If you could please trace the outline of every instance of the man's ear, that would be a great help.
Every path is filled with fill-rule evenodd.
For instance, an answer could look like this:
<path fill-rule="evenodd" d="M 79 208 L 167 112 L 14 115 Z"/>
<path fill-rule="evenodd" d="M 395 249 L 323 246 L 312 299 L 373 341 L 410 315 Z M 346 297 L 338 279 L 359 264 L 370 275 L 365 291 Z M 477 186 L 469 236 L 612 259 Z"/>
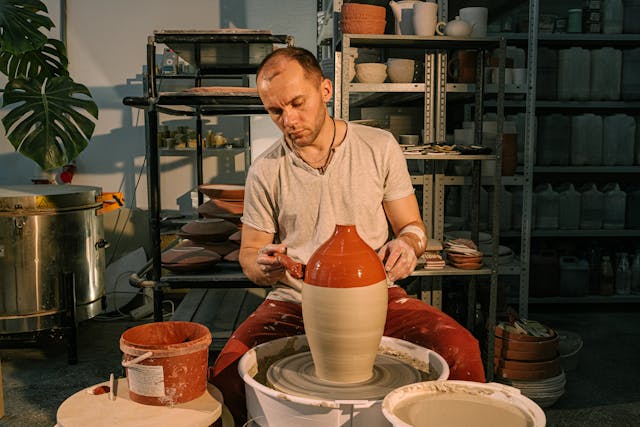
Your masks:
<path fill-rule="evenodd" d="M 322 99 L 324 103 L 328 102 L 331 98 L 333 94 L 333 89 L 332 84 L 330 79 L 324 78 L 321 83 L 321 89 Z"/>

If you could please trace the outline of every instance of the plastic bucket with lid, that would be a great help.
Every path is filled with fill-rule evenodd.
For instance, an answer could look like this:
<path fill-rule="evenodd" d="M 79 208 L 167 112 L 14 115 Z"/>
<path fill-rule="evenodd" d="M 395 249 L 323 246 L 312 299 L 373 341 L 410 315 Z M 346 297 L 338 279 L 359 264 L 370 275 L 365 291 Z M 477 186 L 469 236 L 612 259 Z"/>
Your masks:
<path fill-rule="evenodd" d="M 478 427 L 542 427 L 546 425 L 546 418 L 542 409 L 534 402 L 521 394 L 519 389 L 496 383 L 479 383 L 464 381 L 434 381 L 411 384 L 394 390 L 385 397 L 382 404 L 382 411 L 387 420 L 395 427 L 434 427 L 438 426 L 457 427 L 466 427 L 472 425 Z"/>
<path fill-rule="evenodd" d="M 209 329 L 203 325 L 191 322 L 170 321 L 145 324 L 128 329 L 120 337 L 120 348 L 123 353 L 122 365 L 126 367 L 130 399 L 138 403 L 159 406 L 165 406 L 188 402 L 200 396 L 206 391 L 207 383 L 208 349 L 212 339 Z"/>

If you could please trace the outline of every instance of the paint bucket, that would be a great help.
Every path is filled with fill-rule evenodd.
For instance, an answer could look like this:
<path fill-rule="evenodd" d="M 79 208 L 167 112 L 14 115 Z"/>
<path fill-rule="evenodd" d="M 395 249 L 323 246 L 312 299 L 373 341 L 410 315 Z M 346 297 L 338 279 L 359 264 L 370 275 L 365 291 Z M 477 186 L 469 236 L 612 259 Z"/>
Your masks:
<path fill-rule="evenodd" d="M 130 399 L 138 403 L 159 406 L 168 406 L 187 402 L 199 397 L 206 391 L 207 383 L 208 349 L 212 339 L 209 329 L 203 325 L 191 322 L 170 321 L 145 324 L 128 329 L 120 337 L 120 348 L 123 353 L 122 365 L 126 368 Z"/>
<path fill-rule="evenodd" d="M 382 400 L 333 400 L 303 397 L 278 391 L 266 385 L 266 372 L 271 364 L 287 356 L 310 351 L 305 334 L 278 339 L 258 345 L 250 350 L 239 360 L 238 371 L 245 384 L 248 419 L 256 419 L 254 425 L 269 426 L 295 425 L 299 427 L 315 426 L 336 427 L 348 425 L 354 427 L 381 427 L 390 425 L 382 416 L 381 409 Z M 448 378 L 449 368 L 443 357 L 433 351 L 403 340 L 382 336 L 378 353 L 400 358 L 422 371 L 428 370 L 428 377 L 440 380 Z M 290 420 L 296 420 L 293 425 Z"/>
<path fill-rule="evenodd" d="M 449 427 L 465 427 L 470 425 L 498 427 L 545 427 L 546 418 L 541 408 L 534 402 L 521 394 L 517 388 L 511 387 L 496 383 L 478 383 L 466 381 L 433 381 L 412 384 L 396 389 L 386 396 L 382 404 L 382 411 L 387 420 L 395 427 L 432 427 L 445 425 Z"/>

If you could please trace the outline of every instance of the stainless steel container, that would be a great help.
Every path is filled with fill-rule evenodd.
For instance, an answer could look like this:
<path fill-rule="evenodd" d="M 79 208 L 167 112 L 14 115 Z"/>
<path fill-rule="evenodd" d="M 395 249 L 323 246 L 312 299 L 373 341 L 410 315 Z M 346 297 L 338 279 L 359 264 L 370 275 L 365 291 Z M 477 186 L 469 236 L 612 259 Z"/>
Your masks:
<path fill-rule="evenodd" d="M 103 204 L 97 200 L 102 190 L 97 187 L 62 185 L 27 185 L 23 186 L 0 186 L 0 334 L 8 334 L 43 330 L 60 326 L 64 315 L 72 300 L 67 291 L 71 276 L 75 282 L 76 320 L 81 321 L 93 317 L 102 311 L 102 298 L 104 294 L 105 243 L 102 216 L 96 212 Z"/>

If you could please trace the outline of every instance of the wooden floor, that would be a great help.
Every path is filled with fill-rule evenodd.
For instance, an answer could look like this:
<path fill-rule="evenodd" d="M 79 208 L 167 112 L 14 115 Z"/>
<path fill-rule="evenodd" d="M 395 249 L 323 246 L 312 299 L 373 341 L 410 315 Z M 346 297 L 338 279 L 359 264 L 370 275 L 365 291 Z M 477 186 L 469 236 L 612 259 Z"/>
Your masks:
<path fill-rule="evenodd" d="M 208 326 L 212 334 L 212 341 L 211 350 L 220 351 L 237 326 L 253 312 L 263 301 L 268 290 L 264 288 L 247 288 L 245 289 L 190 289 L 174 313 L 172 320 L 197 322 Z"/>

